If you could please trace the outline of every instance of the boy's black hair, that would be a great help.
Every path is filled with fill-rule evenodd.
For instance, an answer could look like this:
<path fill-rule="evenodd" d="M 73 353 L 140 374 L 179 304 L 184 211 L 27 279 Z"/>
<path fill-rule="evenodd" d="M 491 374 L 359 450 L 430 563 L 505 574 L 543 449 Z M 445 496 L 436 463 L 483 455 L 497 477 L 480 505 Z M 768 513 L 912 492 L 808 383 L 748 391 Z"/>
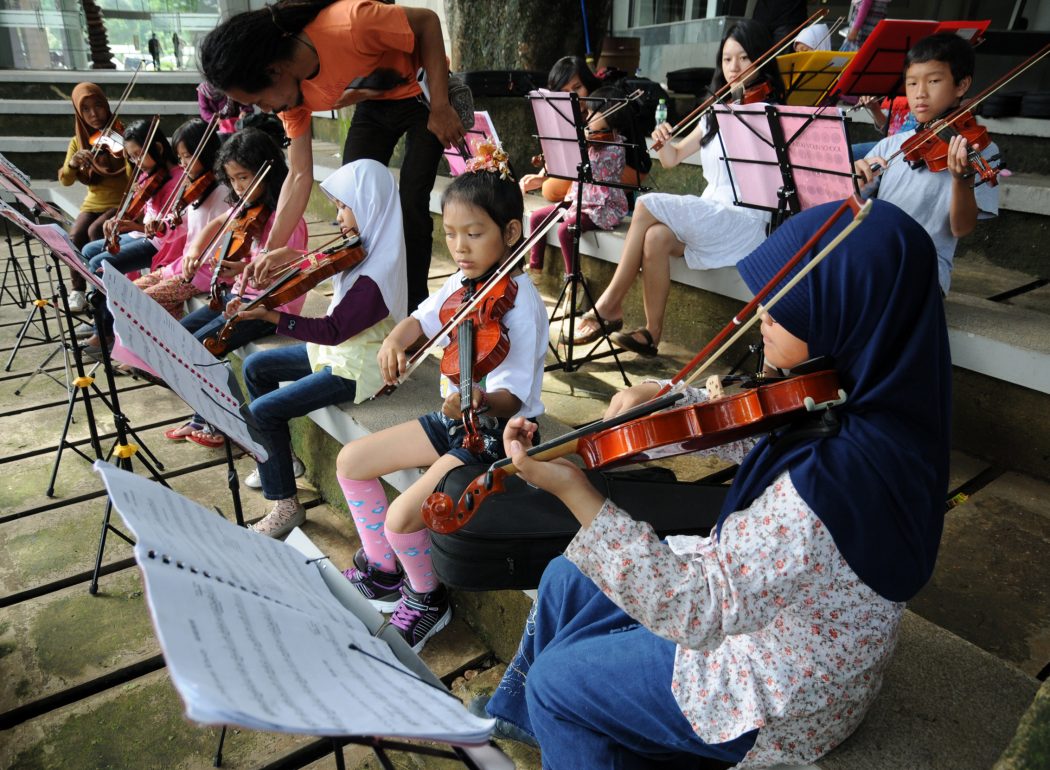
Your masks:
<path fill-rule="evenodd" d="M 549 72 L 547 88 L 553 91 L 561 91 L 573 77 L 577 76 L 590 95 L 601 86 L 601 82 L 592 71 L 584 59 L 579 56 L 565 56 L 556 61 Z"/>
<path fill-rule="evenodd" d="M 773 47 L 774 41 L 767 26 L 752 20 L 742 20 L 731 26 L 721 40 L 717 50 L 713 77 L 709 88 L 712 94 L 727 84 L 722 68 L 722 56 L 726 41 L 731 38 L 740 44 L 753 62 Z M 774 104 L 783 102 L 785 97 L 783 80 L 775 57 L 770 57 L 769 61 L 761 67 L 752 85 L 766 82 L 772 87 L 772 93 L 766 101 Z M 701 139 L 701 146 L 705 146 L 714 136 L 718 129 L 717 121 L 711 112 L 708 129 Z"/>
<path fill-rule="evenodd" d="M 173 135 L 171 145 L 176 149 L 180 143 L 185 145 L 186 151 L 192 154 L 196 153 L 207 129 L 207 125 L 201 118 L 195 118 L 187 121 L 178 127 Z M 214 168 L 215 159 L 221 145 L 221 141 L 217 131 L 212 134 L 199 156 L 199 161 L 205 170 Z"/>
<path fill-rule="evenodd" d="M 966 77 L 973 77 L 975 69 L 975 53 L 972 45 L 957 34 L 951 33 L 938 33 L 921 39 L 913 45 L 906 55 L 903 71 L 905 75 L 912 64 L 936 61 L 948 64 L 956 86 Z"/>
<path fill-rule="evenodd" d="M 609 100 L 624 99 L 626 96 L 622 90 L 615 86 L 602 86 L 589 94 L 583 101 L 587 108 L 593 112 L 600 112 L 609 110 L 617 106 L 618 102 Z M 609 127 L 624 136 L 631 132 L 632 104 L 622 106 L 604 118 Z"/>
<path fill-rule="evenodd" d="M 234 205 L 239 197 L 234 191 L 228 175 L 225 170 L 225 164 L 232 161 L 254 172 L 258 172 L 267 160 L 271 162 L 271 167 L 263 184 L 265 189 L 261 198 L 256 202 L 262 203 L 271 211 L 276 211 L 278 198 L 288 171 L 283 153 L 268 134 L 258 129 L 248 128 L 237 132 L 228 138 L 222 145 L 217 155 L 214 168 L 216 177 L 221 184 L 225 184 L 231 190 L 226 202 Z"/>
<path fill-rule="evenodd" d="M 233 87 L 254 94 L 272 85 L 272 80 L 266 69 L 275 62 L 290 60 L 293 56 L 298 34 L 325 8 L 336 0 L 279 0 L 272 5 L 267 5 L 260 9 L 236 14 L 214 28 L 201 43 L 199 54 L 200 69 L 205 78 L 214 86 L 223 91 Z"/>
<path fill-rule="evenodd" d="M 150 121 L 142 119 L 133 122 L 125 128 L 123 136 L 125 140 L 129 140 L 139 144 L 154 162 L 161 166 L 178 165 L 178 160 L 167 137 L 159 126 L 154 135 L 152 144 L 148 149 L 145 145 L 149 132 Z"/>
<path fill-rule="evenodd" d="M 441 207 L 443 212 L 448 203 L 456 201 L 481 208 L 499 226 L 501 234 L 512 221 L 524 222 L 524 204 L 521 192 L 517 184 L 510 178 L 504 179 L 496 172 L 478 171 L 459 174 L 446 189 L 442 196 Z"/>

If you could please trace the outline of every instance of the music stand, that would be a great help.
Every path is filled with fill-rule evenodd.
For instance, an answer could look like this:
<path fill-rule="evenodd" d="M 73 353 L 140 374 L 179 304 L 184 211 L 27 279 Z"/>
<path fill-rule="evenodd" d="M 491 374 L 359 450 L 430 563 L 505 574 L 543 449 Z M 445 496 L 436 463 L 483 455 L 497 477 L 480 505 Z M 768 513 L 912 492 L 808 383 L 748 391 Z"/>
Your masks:
<path fill-rule="evenodd" d="M 474 126 L 466 130 L 464 141 L 467 150 L 475 157 L 478 153 L 478 148 L 481 144 L 490 143 L 501 146 L 495 127 L 490 115 L 487 111 L 474 111 Z M 464 158 L 461 149 L 452 145 L 445 147 L 443 154 L 449 166 L 450 176 L 455 177 L 463 173 L 466 169 L 466 162 L 468 158 Z"/>
<path fill-rule="evenodd" d="M 976 21 L 935 21 L 884 19 L 878 23 L 842 73 L 832 95 L 860 96 L 865 95 L 890 97 L 902 94 L 904 62 L 907 53 L 917 41 L 932 34 L 947 32 L 957 34 L 974 44 L 980 40 L 990 24 L 990 20 Z"/>
<path fill-rule="evenodd" d="M 580 99 L 577 94 L 538 89 L 529 93 L 538 131 L 537 135 L 545 161 L 547 176 L 572 181 L 576 184 L 575 208 L 576 224 L 570 225 L 572 236 L 571 268 L 551 313 L 550 324 L 568 319 L 568 332 L 562 334 L 566 347 L 565 357 L 561 356 L 557 345 L 547 340 L 556 362 L 546 366 L 545 371 L 560 369 L 567 372 L 575 371 L 584 363 L 612 356 L 626 386 L 630 384 L 619 356 L 620 351 L 611 341 L 604 321 L 597 310 L 594 298 L 582 274 L 580 258 L 580 243 L 582 232 L 578 224 L 581 218 L 584 185 L 600 185 L 634 191 L 643 191 L 649 188 L 624 183 L 620 180 L 600 180 L 594 178 L 588 154 L 589 141 L 584 133 L 585 123 L 580 107 Z M 597 320 L 600 336 L 583 356 L 575 357 L 575 309 L 580 288 Z M 621 109 L 630 109 L 628 98 L 600 100 Z M 623 147 L 625 151 L 634 145 L 628 142 L 605 142 L 601 144 Z M 597 352 L 604 342 L 608 350 Z"/>
<path fill-rule="evenodd" d="M 844 69 L 856 55 L 856 52 L 847 52 L 815 50 L 778 56 L 777 61 L 783 80 L 786 95 L 784 104 L 788 106 L 816 106 L 822 103 L 833 89 Z"/>
<path fill-rule="evenodd" d="M 843 200 L 856 191 L 851 152 L 847 135 L 847 120 L 837 109 L 832 112 L 823 107 L 785 107 L 774 105 L 718 105 L 714 108 L 719 124 L 719 139 L 727 165 L 737 205 L 769 211 L 774 214 L 773 227 L 777 226 L 789 215 L 822 203 Z"/>

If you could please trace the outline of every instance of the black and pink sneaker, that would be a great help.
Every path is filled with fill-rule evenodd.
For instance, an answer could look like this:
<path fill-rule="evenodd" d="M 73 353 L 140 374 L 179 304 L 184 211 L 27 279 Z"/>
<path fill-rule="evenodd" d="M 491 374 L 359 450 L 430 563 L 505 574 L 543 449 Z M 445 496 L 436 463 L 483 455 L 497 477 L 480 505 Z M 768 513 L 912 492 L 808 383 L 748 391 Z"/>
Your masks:
<path fill-rule="evenodd" d="M 399 564 L 397 573 L 391 573 L 380 570 L 368 561 L 363 549 L 358 549 L 353 558 L 354 567 L 344 571 L 343 575 L 370 603 L 376 611 L 388 613 L 394 611 L 401 600 L 401 589 L 404 579 L 403 572 Z"/>
<path fill-rule="evenodd" d="M 389 622 L 391 626 L 395 627 L 416 653 L 420 652 L 429 638 L 449 624 L 452 614 L 447 589 L 441 585 L 429 593 L 419 593 L 412 590 L 406 579 L 401 586 L 401 602 L 397 605 Z"/>

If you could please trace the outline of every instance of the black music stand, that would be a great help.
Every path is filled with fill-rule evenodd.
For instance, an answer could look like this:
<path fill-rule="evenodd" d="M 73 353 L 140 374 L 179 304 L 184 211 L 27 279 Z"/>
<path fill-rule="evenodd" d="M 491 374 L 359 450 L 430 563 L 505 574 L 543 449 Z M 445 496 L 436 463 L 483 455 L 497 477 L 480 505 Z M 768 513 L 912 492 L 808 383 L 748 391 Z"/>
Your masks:
<path fill-rule="evenodd" d="M 847 119 L 835 109 L 754 104 L 750 105 L 718 105 L 713 109 L 719 123 L 718 135 L 732 184 L 736 205 L 768 211 L 773 214 L 771 231 L 790 215 L 822 203 L 842 200 L 857 191 L 847 130 Z"/>
<path fill-rule="evenodd" d="M 595 180 L 588 155 L 589 141 L 584 132 L 586 124 L 580 108 L 580 99 L 577 94 L 539 89 L 528 94 L 533 109 L 548 176 L 576 182 L 575 206 L 577 223 L 581 219 L 584 185 L 594 184 L 634 191 L 644 191 L 649 188 L 624 183 L 620 180 Z M 568 331 L 562 334 L 566 348 L 564 358 L 560 353 L 556 344 L 547 341 L 556 361 L 546 366 L 545 371 L 562 370 L 568 372 L 576 371 L 584 363 L 613 356 L 625 385 L 631 385 L 619 358 L 620 350 L 611 341 L 604 321 L 598 312 L 592 295 L 582 273 L 580 258 L 580 243 L 582 232 L 578 223 L 570 226 L 573 235 L 570 272 L 566 274 L 564 284 L 551 313 L 550 324 L 568 320 Z M 575 315 L 578 295 L 581 288 L 587 305 L 594 313 L 599 324 L 600 336 L 583 356 L 575 356 Z M 630 109 L 629 99 L 602 99 L 620 109 Z M 634 147 L 630 142 L 601 142 L 626 149 Z M 609 350 L 597 351 L 604 343 Z"/>

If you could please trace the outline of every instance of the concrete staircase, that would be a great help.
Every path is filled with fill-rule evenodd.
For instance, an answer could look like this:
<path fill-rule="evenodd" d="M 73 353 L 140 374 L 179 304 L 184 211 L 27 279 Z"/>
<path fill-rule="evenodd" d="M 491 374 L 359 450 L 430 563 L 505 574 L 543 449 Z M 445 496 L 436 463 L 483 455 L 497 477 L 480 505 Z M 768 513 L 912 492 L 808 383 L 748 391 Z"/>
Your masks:
<path fill-rule="evenodd" d="M 73 118 L 70 97 L 73 87 L 79 82 L 89 80 L 99 85 L 115 107 L 130 77 L 130 73 L 101 71 L 87 73 L 53 70 L 49 71 L 19 71 L 16 79 L 0 79 L 0 152 L 36 180 L 54 180 L 64 160 L 69 141 L 73 134 Z M 119 116 L 125 125 L 135 120 L 160 115 L 161 129 L 170 137 L 176 127 L 189 118 L 199 117 L 195 89 L 200 80 L 194 72 L 141 73 Z"/>

